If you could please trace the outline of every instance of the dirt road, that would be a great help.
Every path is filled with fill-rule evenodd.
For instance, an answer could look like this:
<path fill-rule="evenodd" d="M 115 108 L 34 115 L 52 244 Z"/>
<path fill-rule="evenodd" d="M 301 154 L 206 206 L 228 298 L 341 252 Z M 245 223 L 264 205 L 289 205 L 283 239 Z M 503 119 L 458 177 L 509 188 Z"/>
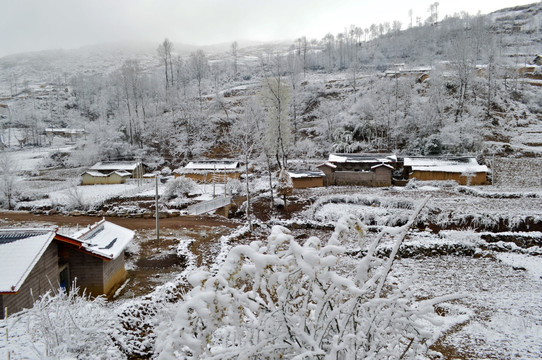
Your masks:
<path fill-rule="evenodd" d="M 0 213 L 0 221 L 9 223 L 24 222 L 42 222 L 46 224 L 50 224 L 62 226 L 74 226 L 78 225 L 83 226 L 95 223 L 101 220 L 101 217 L 81 216 L 49 215 L 37 215 L 25 212 L 13 212 L 5 211 Z M 213 227 L 222 226 L 233 228 L 238 227 L 240 223 L 224 218 L 212 216 L 181 216 L 177 217 L 159 219 L 159 224 L 160 228 L 175 229 L 189 228 L 205 226 Z M 142 218 L 110 217 L 106 217 L 106 220 L 124 227 L 134 230 L 151 229 L 155 229 L 155 218 L 150 218 L 146 219 Z"/>

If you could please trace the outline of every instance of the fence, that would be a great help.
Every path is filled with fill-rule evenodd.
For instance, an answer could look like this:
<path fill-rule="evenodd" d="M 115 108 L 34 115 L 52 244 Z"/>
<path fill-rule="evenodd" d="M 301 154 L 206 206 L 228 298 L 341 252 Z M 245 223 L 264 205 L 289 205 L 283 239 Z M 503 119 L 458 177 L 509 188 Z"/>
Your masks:
<path fill-rule="evenodd" d="M 230 204 L 232 199 L 231 195 L 226 197 L 219 197 L 212 200 L 207 201 L 192 205 L 187 210 L 190 215 L 199 215 L 222 207 Z"/>

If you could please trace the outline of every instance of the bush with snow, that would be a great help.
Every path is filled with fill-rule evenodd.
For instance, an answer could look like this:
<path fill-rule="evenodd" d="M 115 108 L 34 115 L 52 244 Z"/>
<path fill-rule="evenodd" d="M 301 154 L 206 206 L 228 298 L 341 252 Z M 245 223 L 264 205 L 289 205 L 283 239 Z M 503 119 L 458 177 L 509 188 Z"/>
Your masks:
<path fill-rule="evenodd" d="M 226 185 L 226 193 L 234 195 L 239 194 L 241 194 L 245 189 L 246 185 L 241 182 L 240 180 L 236 179 L 228 179 Z"/>
<path fill-rule="evenodd" d="M 198 185 L 192 180 L 188 178 L 184 177 L 179 177 L 168 181 L 163 197 L 168 200 L 178 198 L 185 198 L 190 194 L 199 191 Z"/>
<path fill-rule="evenodd" d="M 102 297 L 98 297 L 92 300 L 84 294 L 82 296 L 78 295 L 79 288 L 74 288 L 68 293 L 61 289 L 54 293 L 49 292 L 40 297 L 28 311 L 18 313 L 6 319 L 6 326 L 13 341 L 7 341 L 7 350 L 16 358 L 65 359 L 99 359 L 124 358 L 123 354 L 116 346 L 113 339 L 118 332 L 120 327 L 117 317 L 106 306 L 106 300 Z"/>
<path fill-rule="evenodd" d="M 313 236 L 300 245 L 285 227 L 274 226 L 266 243 L 259 241 L 232 248 L 225 261 L 214 274 L 201 270 L 193 273 L 189 280 L 193 287 L 179 304 L 170 310 L 156 331 L 157 337 L 155 349 L 158 359 L 185 358 L 199 359 L 210 358 L 317 358 L 411 358 L 426 351 L 433 333 L 423 329 L 433 313 L 433 305 L 443 299 L 416 302 L 412 293 L 388 279 L 391 266 L 403 237 L 422 207 L 419 207 L 406 225 L 394 232 L 390 230 L 385 233 L 399 235 L 389 259 L 378 259 L 375 250 L 383 234 L 370 244 L 365 244 L 362 237 L 362 224 L 353 217 L 347 217 L 338 222 L 334 233 L 326 244 Z M 367 254 L 359 262 L 355 274 L 349 277 L 335 271 L 347 249 L 340 244 L 355 233 Z"/>

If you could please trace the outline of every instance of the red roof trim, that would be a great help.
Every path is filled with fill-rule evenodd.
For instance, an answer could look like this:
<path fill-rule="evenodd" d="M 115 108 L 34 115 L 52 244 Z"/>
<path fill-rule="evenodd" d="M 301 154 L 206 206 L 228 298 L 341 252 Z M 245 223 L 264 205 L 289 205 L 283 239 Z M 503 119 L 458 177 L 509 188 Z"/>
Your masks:
<path fill-rule="evenodd" d="M 54 238 L 54 240 L 71 245 L 72 245 L 76 246 L 78 250 L 86 254 L 108 261 L 112 260 L 111 258 L 100 255 L 87 250 L 82 247 L 83 243 L 82 242 L 64 235 L 56 234 Z"/>
<path fill-rule="evenodd" d="M 54 239 L 61 242 L 66 243 L 77 246 L 79 248 L 81 248 L 83 244 L 79 241 L 75 239 L 63 235 L 56 233 Z"/>

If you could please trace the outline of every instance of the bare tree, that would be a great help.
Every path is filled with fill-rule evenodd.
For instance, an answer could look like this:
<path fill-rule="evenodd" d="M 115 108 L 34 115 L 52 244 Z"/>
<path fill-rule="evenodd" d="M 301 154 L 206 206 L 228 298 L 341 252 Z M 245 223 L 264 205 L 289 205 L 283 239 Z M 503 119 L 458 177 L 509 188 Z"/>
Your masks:
<path fill-rule="evenodd" d="M 438 21 L 438 12 L 439 2 L 435 2 L 431 4 L 430 5 L 428 10 L 430 14 L 430 15 L 428 19 L 429 24 L 432 25 L 436 25 Z"/>
<path fill-rule="evenodd" d="M 191 70 L 193 76 L 196 80 L 198 84 L 198 95 L 199 99 L 200 111 L 202 110 L 202 81 L 206 76 L 209 68 L 208 61 L 205 54 L 203 50 L 200 49 L 190 54 L 189 62 L 189 66 Z"/>
<path fill-rule="evenodd" d="M 171 54 L 173 50 L 173 44 L 166 37 L 165 40 L 158 46 L 157 51 L 158 55 L 163 63 L 164 63 L 165 73 L 166 87 L 166 91 L 170 85 L 173 86 L 173 75 L 172 56 Z"/>
<path fill-rule="evenodd" d="M 458 99 L 458 107 L 456 111 L 456 120 L 462 117 L 467 91 L 469 87 L 471 79 L 475 70 L 475 56 L 471 38 L 463 31 L 452 40 L 451 52 L 450 56 L 451 60 L 451 64 L 457 75 L 457 79 L 459 80 Z"/>
<path fill-rule="evenodd" d="M 261 96 L 265 105 L 267 112 L 266 145 L 272 155 L 276 158 L 279 168 L 286 168 L 288 148 L 290 143 L 291 135 L 289 116 L 289 100 L 290 102 L 289 88 L 282 77 L 281 59 L 278 55 L 273 58 L 274 65 L 273 76 L 265 78 L 262 85 Z"/>
<path fill-rule="evenodd" d="M 251 193 L 249 172 L 250 162 L 253 156 L 258 156 L 262 149 L 261 142 L 263 135 L 262 131 L 263 127 L 262 121 L 264 117 L 262 113 L 263 111 L 256 97 L 251 97 L 244 106 L 244 114 L 237 120 L 233 130 L 233 143 L 235 147 L 239 149 L 243 156 L 245 165 L 245 173 L 247 200 L 246 215 L 250 228 L 252 228 L 251 217 Z M 271 192 L 271 199 L 273 197 Z"/>
<path fill-rule="evenodd" d="M 9 211 L 13 209 L 13 199 L 16 193 L 17 185 L 17 179 L 16 175 L 17 167 L 15 161 L 11 155 L 5 151 L 0 154 L 0 190 L 4 198 L 4 202 Z"/>
<path fill-rule="evenodd" d="M 303 77 L 305 78 L 306 75 L 308 55 L 308 50 L 309 44 L 306 37 L 304 36 L 298 39 L 297 38 L 298 48 L 298 56 L 302 59 L 303 69 Z"/>
<path fill-rule="evenodd" d="M 233 66 L 233 76 L 235 80 L 237 78 L 238 70 L 237 66 L 238 54 L 238 46 L 239 48 L 237 41 L 234 41 L 231 45 L 231 51 Z"/>

